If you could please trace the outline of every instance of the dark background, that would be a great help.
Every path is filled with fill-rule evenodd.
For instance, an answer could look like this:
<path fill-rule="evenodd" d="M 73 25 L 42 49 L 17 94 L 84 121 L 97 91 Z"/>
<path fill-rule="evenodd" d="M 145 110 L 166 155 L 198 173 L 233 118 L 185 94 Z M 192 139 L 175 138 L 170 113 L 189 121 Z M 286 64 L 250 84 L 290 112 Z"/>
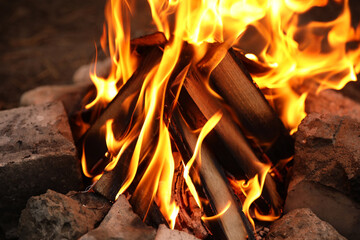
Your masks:
<path fill-rule="evenodd" d="M 37 86 L 71 83 L 74 71 L 80 66 L 91 62 L 95 56 L 95 42 L 99 43 L 104 19 L 104 12 L 105 0 L 63 0 L 59 1 L 51 0 L 0 0 L 0 110 L 12 108 L 17 106 L 22 93 Z M 350 4 L 353 12 L 352 19 L 355 26 L 360 20 L 360 0 L 351 0 Z M 325 15 L 324 11 L 314 11 L 315 15 Z M 360 89 L 359 83 L 353 84 L 352 88 Z M 356 94 L 360 92 L 350 90 L 349 94 Z M 337 12 L 337 8 L 328 12 Z"/>
<path fill-rule="evenodd" d="M 104 20 L 104 12 L 105 0 L 63 0 L 59 1 L 51 0 L 0 0 L 0 110 L 18 106 L 20 95 L 26 91 L 40 85 L 49 85 L 71 83 L 74 71 L 80 66 L 91 62 L 95 55 L 95 40 L 98 44 L 102 31 L 102 27 Z"/>

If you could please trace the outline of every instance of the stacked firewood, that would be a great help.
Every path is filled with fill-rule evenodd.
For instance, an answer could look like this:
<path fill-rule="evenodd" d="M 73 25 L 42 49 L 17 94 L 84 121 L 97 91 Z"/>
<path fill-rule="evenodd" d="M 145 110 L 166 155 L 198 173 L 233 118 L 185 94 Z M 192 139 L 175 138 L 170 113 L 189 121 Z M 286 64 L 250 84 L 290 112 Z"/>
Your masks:
<path fill-rule="evenodd" d="M 191 46 L 184 43 L 183 51 L 170 79 L 170 83 L 167 92 L 164 119 L 167 123 L 175 146 L 181 157 L 185 162 L 189 160 L 193 154 L 197 139 L 193 131 L 202 127 L 216 112 L 221 111 L 222 115 L 221 119 L 203 144 L 201 152 L 201 162 L 194 162 L 194 168 L 198 171 L 189 174 L 198 174 L 202 183 L 195 186 L 202 200 L 203 210 L 208 216 L 217 214 L 226 203 L 230 202 L 230 209 L 220 218 L 216 221 L 208 221 L 207 226 L 213 234 L 222 239 L 239 239 L 252 238 L 252 231 L 242 211 L 241 203 L 231 188 L 227 176 L 231 176 L 237 179 L 249 179 L 261 172 L 261 163 L 274 165 L 282 159 L 290 158 L 293 153 L 293 141 L 288 132 L 261 92 L 251 78 L 239 57 L 240 53 L 232 49 L 227 49 L 220 44 L 215 44 L 209 48 L 208 52 L 202 60 L 195 64 L 191 62 L 192 56 Z M 106 143 L 105 133 L 99 129 L 110 119 L 114 119 L 113 129 L 115 136 L 120 136 L 128 129 L 131 122 L 131 116 L 125 116 L 120 107 L 123 102 L 130 96 L 138 95 L 146 75 L 161 59 L 163 46 L 167 44 L 165 37 L 160 33 L 133 40 L 132 47 L 140 56 L 140 63 L 138 68 L 98 118 L 91 125 L 87 132 L 80 138 L 79 145 L 84 151 L 90 173 L 95 175 L 101 173 L 110 160 Z M 135 144 L 132 145 L 122 155 L 117 165 L 112 171 L 104 173 L 93 189 L 110 200 L 114 200 L 118 191 L 123 183 Z M 258 204 L 266 212 L 271 208 L 277 213 L 281 212 L 282 201 L 278 191 L 278 187 L 271 175 L 266 175 L 262 197 Z M 150 210 L 142 204 L 149 196 L 144 195 L 129 199 L 134 209 L 141 217 L 146 217 L 154 224 L 164 222 L 155 203 L 151 205 Z M 144 173 L 147 163 L 146 159 L 140 165 L 135 178 L 128 190 L 130 196 Z M 207 88 L 204 80 L 208 78 L 212 88 L 220 95 L 222 99 L 216 98 Z M 135 108 L 135 101 L 130 106 L 130 111 Z M 151 151 L 152 143 L 144 147 Z M 212 70 L 213 62 L 218 62 L 216 67 Z M 155 140 L 157 135 L 157 128 L 153 132 Z"/>

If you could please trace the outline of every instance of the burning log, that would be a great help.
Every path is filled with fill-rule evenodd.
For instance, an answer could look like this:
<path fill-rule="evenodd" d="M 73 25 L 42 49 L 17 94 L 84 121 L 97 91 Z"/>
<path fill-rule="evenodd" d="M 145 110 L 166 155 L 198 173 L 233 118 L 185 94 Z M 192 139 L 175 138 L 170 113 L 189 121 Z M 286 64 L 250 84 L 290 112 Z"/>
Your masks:
<path fill-rule="evenodd" d="M 274 164 L 275 164 L 281 159 L 292 157 L 294 147 L 293 140 L 289 135 L 283 124 L 274 111 L 268 103 L 264 96 L 254 83 L 251 77 L 240 60 L 232 49 L 228 51 L 221 44 L 220 46 L 212 48 L 204 58 L 198 65 L 199 69 L 206 74 L 211 72 L 210 79 L 210 83 L 230 107 L 235 113 L 240 124 L 242 130 L 248 138 L 252 139 L 263 148 Z"/>
<path fill-rule="evenodd" d="M 131 120 L 131 115 L 124 113 L 121 107 L 123 105 L 124 101 L 135 95 L 138 95 L 147 73 L 160 61 L 161 55 L 161 51 L 156 47 L 143 57 L 145 58 L 141 62 L 141 67 L 136 70 L 133 75 L 121 89 L 117 95 L 107 107 L 105 111 L 102 114 L 90 128 L 82 139 L 84 148 L 84 153 L 82 154 L 86 157 L 87 168 L 90 174 L 95 175 L 100 173 L 107 163 L 103 161 L 104 155 L 107 151 L 105 131 L 101 131 L 101 129 L 109 119 L 116 119 L 113 127 L 116 131 L 115 135 L 120 135 L 125 132 Z M 134 103 L 133 101 L 129 109 L 134 109 Z"/>
<path fill-rule="evenodd" d="M 96 183 L 93 188 L 94 191 L 100 194 L 106 198 L 111 201 L 115 201 L 120 188 L 122 187 L 126 179 L 127 174 L 135 146 L 136 139 L 124 152 L 121 156 L 115 168 L 108 172 L 105 172 L 101 177 Z M 149 199 L 145 200 L 146 197 L 151 197 L 149 194 L 145 195 L 141 192 L 136 198 L 143 198 L 143 201 L 138 201 L 132 196 L 129 200 L 132 206 L 134 211 L 148 224 L 156 227 L 161 224 L 167 224 L 166 220 L 161 213 L 157 205 Z M 136 187 L 145 173 L 146 167 L 149 163 L 149 158 L 147 157 L 140 165 L 135 178 L 130 186 L 127 191 L 131 195 L 136 191 Z M 146 152 L 152 151 L 153 143 L 151 140 L 144 148 Z M 151 202 L 151 206 L 146 206 L 148 205 L 143 202 Z"/>
<path fill-rule="evenodd" d="M 235 109 L 235 121 L 233 111 L 209 92 L 202 81 L 204 73 L 209 72 L 213 62 L 221 59 L 218 55 L 224 54 L 220 50 L 211 58 L 205 57 L 198 66 L 193 66 L 189 72 L 189 65 L 179 74 L 184 65 L 191 61 L 192 51 L 185 47 L 182 52 L 180 60 L 170 78 L 170 93 L 179 97 L 179 103 L 183 110 L 183 114 L 174 112 L 176 116 L 171 116 L 173 110 L 176 106 L 170 104 L 172 109 L 165 109 L 165 115 L 167 119 L 171 119 L 170 124 L 172 131 L 172 136 L 184 159 L 189 159 L 195 147 L 196 138 L 189 129 L 182 129 L 186 126 L 182 121 L 182 116 L 195 127 L 200 127 L 214 115 L 218 110 L 222 110 L 223 116 L 215 128 L 214 138 L 216 144 L 221 145 L 225 153 L 225 157 L 213 152 L 208 148 L 202 153 L 207 160 L 202 162 L 199 172 L 203 186 L 197 186 L 201 189 L 204 188 L 206 197 L 210 200 L 205 210 L 208 215 L 219 213 L 229 201 L 230 205 L 228 212 L 215 223 L 208 223 L 220 238 L 235 239 L 241 238 L 245 239 L 246 235 L 252 236 L 252 232 L 247 226 L 247 221 L 231 191 L 230 186 L 219 163 L 218 159 L 222 159 L 221 165 L 231 171 L 235 176 L 250 179 L 261 173 L 264 165 L 258 158 L 263 154 L 261 148 L 257 147 L 259 151 L 255 152 L 250 145 L 247 138 L 255 138 L 255 142 L 265 150 L 270 150 L 284 135 L 290 138 L 281 122 L 277 117 L 259 90 L 252 82 L 251 78 L 247 75 L 240 62 L 230 51 L 212 73 L 211 80 L 230 107 Z M 112 126 L 115 138 L 122 136 L 133 127 L 133 121 L 138 113 L 134 110 L 137 97 L 147 74 L 161 59 L 161 50 L 152 44 L 166 44 L 162 34 L 155 34 L 150 39 L 148 45 L 145 37 L 138 40 L 139 47 L 138 51 L 142 57 L 140 66 L 88 131 L 83 138 L 85 157 L 89 175 L 96 175 L 102 172 L 105 167 L 110 161 L 108 149 L 106 143 L 106 134 L 103 128 L 108 120 L 114 119 Z M 144 191 L 135 191 L 145 173 L 154 149 L 155 144 L 149 141 L 142 148 L 143 155 L 135 176 L 127 190 L 131 197 L 130 201 L 135 211 L 144 219 L 151 219 L 152 224 L 165 223 L 164 219 L 151 195 Z M 116 166 L 112 171 L 104 173 L 93 189 L 110 200 L 115 200 L 119 190 L 127 180 L 128 172 L 137 140 L 135 139 L 122 154 Z M 277 192 L 275 183 L 269 174 L 265 173 L 264 193 L 263 197 L 278 214 L 281 202 Z M 171 87 L 180 83 L 182 87 L 179 95 L 173 92 Z M 250 90 L 241 88 L 237 81 L 244 85 L 249 85 Z M 158 135 L 158 130 L 152 129 L 155 140 Z M 273 125 L 275 130 L 269 133 L 266 129 Z M 124 101 L 128 104 L 127 110 L 123 110 Z M 172 100 L 171 94 L 167 94 L 167 98 Z M 240 126 L 236 123 L 236 119 L 240 122 Z M 248 137 L 244 137 L 243 130 Z M 250 98 L 245 98 L 248 93 Z M 255 128 L 260 125 L 260 130 Z M 279 128 L 283 133 L 278 133 Z M 224 62 L 228 67 L 223 66 Z"/>
<path fill-rule="evenodd" d="M 214 235 L 220 239 L 247 239 L 254 239 L 252 231 L 248 226 L 246 218 L 233 194 L 229 184 L 221 167 L 217 162 L 212 154 L 206 146 L 202 144 L 201 153 L 201 164 L 198 158 L 194 163 L 200 177 L 203 190 L 209 202 L 203 201 L 204 209 L 208 216 L 219 213 L 228 205 L 229 207 L 226 212 L 217 218 L 218 227 L 215 227 L 214 223 L 209 222 Z M 176 109 L 170 123 L 170 130 L 178 148 L 184 159 L 190 159 L 195 149 L 197 138 L 186 125 L 177 109 Z"/>
<path fill-rule="evenodd" d="M 157 32 L 155 33 L 137 38 L 133 39 L 130 43 L 133 48 L 141 47 L 156 46 L 164 45 L 167 41 L 166 37 L 165 37 L 164 33 L 160 32 Z"/>
<path fill-rule="evenodd" d="M 224 112 L 222 118 L 216 126 L 214 130 L 220 138 L 216 140 L 217 145 L 221 142 L 223 142 L 230 156 L 221 156 L 223 166 L 224 164 L 230 172 L 238 176 L 239 176 L 241 170 L 249 179 L 261 172 L 262 164 L 251 148 L 246 139 L 235 123 L 230 115 L 218 100 L 215 98 L 206 90 L 204 85 L 201 81 L 199 75 L 196 71 L 190 71 L 184 81 L 184 86 L 180 96 L 179 102 L 189 113 L 191 119 L 192 117 L 191 123 L 197 127 L 202 127 L 201 123 L 208 120 L 212 116 L 220 109 Z M 276 185 L 271 176 L 267 174 L 264 186 L 264 195 L 266 199 L 273 207 L 278 213 L 281 205 L 281 199 L 276 190 Z M 197 105 L 192 107 L 191 105 Z"/>

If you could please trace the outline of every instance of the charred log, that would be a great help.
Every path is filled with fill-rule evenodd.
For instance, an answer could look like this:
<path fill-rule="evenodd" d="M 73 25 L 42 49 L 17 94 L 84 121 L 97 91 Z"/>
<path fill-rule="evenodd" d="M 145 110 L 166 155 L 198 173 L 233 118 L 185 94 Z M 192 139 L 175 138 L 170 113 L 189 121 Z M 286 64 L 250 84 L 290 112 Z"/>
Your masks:
<path fill-rule="evenodd" d="M 85 154 L 88 169 L 91 174 L 99 174 L 103 170 L 100 166 L 107 165 L 100 162 L 103 157 L 108 150 L 106 144 L 106 140 L 105 133 L 102 129 L 107 121 L 111 119 L 115 119 L 113 129 L 116 129 L 115 136 L 120 136 L 125 132 L 131 120 L 132 115 L 131 113 L 135 106 L 135 100 L 128 109 L 131 109 L 125 113 L 122 107 L 124 102 L 131 97 L 134 97 L 138 95 L 144 80 L 148 72 L 160 61 L 161 55 L 161 51 L 157 48 L 153 48 L 144 58 L 141 62 L 142 67 L 137 69 L 133 75 L 120 90 L 116 97 L 109 104 L 106 109 L 86 133 L 82 138 Z"/>
<path fill-rule="evenodd" d="M 254 140 L 257 144 L 261 146 L 275 165 L 279 160 L 287 158 L 293 155 L 294 147 L 293 140 L 278 117 L 254 82 L 235 52 L 232 49 L 228 50 L 221 45 L 211 49 L 201 62 L 197 65 L 203 74 L 207 75 L 211 73 L 210 78 L 210 83 L 218 93 L 231 108 L 235 114 L 242 130 L 247 137 Z"/>
<path fill-rule="evenodd" d="M 207 222 L 210 229 L 216 238 L 221 239 L 254 239 L 252 231 L 248 226 L 246 218 L 241 209 L 241 203 L 239 203 L 233 194 L 229 184 L 221 167 L 217 162 L 212 154 L 205 145 L 202 145 L 201 152 L 201 164 L 198 158 L 194 163 L 194 168 L 198 169 L 198 173 L 192 173 L 194 174 L 198 174 L 201 180 L 201 186 L 197 185 L 198 194 L 202 192 L 208 201 L 203 201 L 202 203 L 205 213 L 210 216 L 219 213 L 224 209 L 227 204 L 231 204 L 225 213 L 214 220 Z M 187 126 L 179 112 L 178 109 L 176 109 L 170 122 L 170 130 L 177 146 L 184 159 L 190 159 L 195 148 L 197 138 Z"/>

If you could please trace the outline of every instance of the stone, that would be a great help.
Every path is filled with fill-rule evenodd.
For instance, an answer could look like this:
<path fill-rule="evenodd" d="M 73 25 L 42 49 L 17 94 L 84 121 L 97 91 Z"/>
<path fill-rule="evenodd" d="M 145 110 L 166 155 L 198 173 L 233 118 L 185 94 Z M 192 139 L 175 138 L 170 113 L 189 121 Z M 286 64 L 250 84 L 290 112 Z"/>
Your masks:
<path fill-rule="evenodd" d="M 31 197 L 28 201 L 26 207 L 22 212 L 19 222 L 19 235 L 21 240 L 34 239 L 76 239 L 95 227 L 103 218 L 110 207 L 109 203 L 104 205 L 102 209 L 95 208 L 89 203 L 91 202 L 95 203 L 95 197 L 91 196 L 87 198 L 89 200 L 86 205 L 65 195 L 56 192 L 49 189 L 46 193 L 39 196 Z M 85 198 L 84 194 L 81 198 Z"/>
<path fill-rule="evenodd" d="M 82 84 L 70 85 L 61 85 L 41 86 L 26 92 L 21 96 L 20 103 L 21 106 L 25 106 L 42 104 L 60 101 L 62 102 L 64 106 L 67 113 L 70 114 L 76 111 L 81 108 L 82 100 L 90 88 L 91 84 L 87 83 Z"/>
<path fill-rule="evenodd" d="M 342 236 L 329 224 L 319 219 L 309 208 L 303 208 L 294 210 L 286 214 L 281 218 L 273 223 L 270 228 L 270 230 L 265 240 L 283 240 L 287 239 L 292 240 L 292 239 L 301 240 L 346 240 L 346 238 Z"/>
<path fill-rule="evenodd" d="M 100 195 L 94 192 L 89 192 L 83 191 L 85 192 L 70 191 L 70 192 L 65 195 L 75 200 L 81 204 L 82 206 L 95 212 L 96 214 L 101 216 L 101 219 L 107 214 L 110 209 L 112 205 L 107 199 Z"/>
<path fill-rule="evenodd" d="M 314 181 L 335 189 L 359 201 L 360 195 L 360 122 L 346 116 L 337 116 L 326 114 L 311 113 L 305 118 L 299 126 L 298 131 L 295 136 L 295 149 L 293 175 L 289 187 L 290 191 L 292 187 L 302 180 Z"/>
<path fill-rule="evenodd" d="M 341 94 L 340 92 L 328 89 L 322 91 L 316 95 L 309 95 L 306 100 L 305 109 L 306 113 L 312 113 L 329 114 L 341 116 L 348 116 L 359 121 L 360 121 L 360 103 L 356 101 Z"/>
<path fill-rule="evenodd" d="M 287 213 L 300 208 L 309 208 L 322 220 L 327 222 L 333 226 L 340 234 L 349 239 L 358 239 L 355 237 L 359 236 L 360 216 L 360 207 L 358 203 L 340 192 L 334 189 L 315 182 L 307 181 L 302 181 L 291 189 L 288 193 L 285 204 L 284 212 Z"/>
<path fill-rule="evenodd" d="M 311 113 L 301 123 L 295 136 L 295 147 L 294 164 L 292 170 L 292 175 L 289 184 L 287 197 L 285 203 L 285 212 L 300 208 L 310 208 L 318 217 L 332 225 L 340 234 L 352 240 L 357 234 L 360 223 L 360 206 L 359 206 L 360 194 L 360 123 L 356 120 L 348 116 L 338 116 L 327 114 Z"/>
<path fill-rule="evenodd" d="M 92 81 L 90 77 L 90 72 L 94 72 L 95 63 L 91 63 L 90 64 L 84 65 L 80 67 L 80 68 L 76 70 L 73 76 L 73 82 L 79 84 L 92 84 Z M 101 77 L 103 78 L 108 76 L 110 72 L 111 68 L 111 58 L 107 58 L 103 60 L 98 60 L 96 64 L 96 76 Z"/>
<path fill-rule="evenodd" d="M 0 224 L 2 231 L 7 232 L 15 223 L 16 225 L 21 211 L 25 206 L 27 201 L 30 197 L 44 193 L 50 188 L 65 194 L 70 190 L 78 190 L 82 189 L 82 179 L 79 161 L 70 130 L 66 113 L 61 102 L 56 102 L 49 104 L 17 108 L 0 112 L 0 182 L 4 183 L 0 185 Z"/>
<path fill-rule="evenodd" d="M 135 214 L 132 210 L 131 206 L 128 201 L 124 195 L 120 195 L 119 197 L 101 223 L 100 226 L 84 235 L 78 240 L 151 240 L 155 239 L 155 235 L 156 233 L 155 229 L 143 223 L 139 216 Z"/>
<path fill-rule="evenodd" d="M 161 224 L 158 229 L 157 232 L 155 239 L 156 240 L 170 240 L 168 239 L 175 240 L 199 240 L 195 236 L 190 234 L 183 231 L 173 230 L 169 229 L 168 227 L 163 224 Z"/>

